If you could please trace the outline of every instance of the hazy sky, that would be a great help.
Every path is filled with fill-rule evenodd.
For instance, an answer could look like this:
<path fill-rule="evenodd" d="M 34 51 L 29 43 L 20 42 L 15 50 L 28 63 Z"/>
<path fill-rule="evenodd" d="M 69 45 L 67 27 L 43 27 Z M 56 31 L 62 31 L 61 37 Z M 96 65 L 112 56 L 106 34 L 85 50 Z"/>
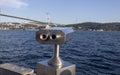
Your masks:
<path fill-rule="evenodd" d="M 0 0 L 0 4 L 1 12 L 4 13 L 18 16 L 25 17 L 32 19 L 39 20 L 39 21 L 43 21 L 45 22 L 47 17 L 46 14 L 48 12 L 49 12 L 51 19 L 52 22 L 57 23 L 67 24 L 72 23 L 90 22 L 120 22 L 120 0 Z M 23 20 L 19 20 L 8 18 L 6 18 L 2 17 L 2 21 L 17 21 L 21 22 Z"/>

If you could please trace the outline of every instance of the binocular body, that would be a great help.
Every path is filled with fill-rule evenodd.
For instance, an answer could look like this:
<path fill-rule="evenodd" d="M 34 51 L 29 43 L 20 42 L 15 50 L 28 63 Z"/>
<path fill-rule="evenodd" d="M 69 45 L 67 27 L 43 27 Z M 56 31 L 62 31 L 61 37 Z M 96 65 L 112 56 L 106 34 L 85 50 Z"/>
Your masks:
<path fill-rule="evenodd" d="M 46 44 L 62 44 L 66 42 L 67 41 L 72 38 L 74 30 L 70 27 L 63 27 L 65 28 L 61 27 L 51 27 L 53 28 L 41 29 L 40 30 L 36 32 L 36 39 L 39 43 Z"/>

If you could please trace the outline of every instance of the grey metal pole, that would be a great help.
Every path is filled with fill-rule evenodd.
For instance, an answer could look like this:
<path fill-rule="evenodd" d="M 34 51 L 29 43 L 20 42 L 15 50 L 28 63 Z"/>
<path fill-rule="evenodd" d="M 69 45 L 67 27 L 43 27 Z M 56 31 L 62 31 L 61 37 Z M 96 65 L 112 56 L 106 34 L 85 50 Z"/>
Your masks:
<path fill-rule="evenodd" d="M 60 47 L 58 44 L 55 44 L 54 56 L 55 57 L 59 57 L 59 53 L 60 49 L 59 51 Z"/>
<path fill-rule="evenodd" d="M 48 62 L 48 64 L 57 68 L 61 68 L 63 66 L 63 62 L 59 56 L 59 51 L 60 49 L 59 44 L 55 44 L 54 49 L 55 47 L 54 52 L 52 57 Z"/>

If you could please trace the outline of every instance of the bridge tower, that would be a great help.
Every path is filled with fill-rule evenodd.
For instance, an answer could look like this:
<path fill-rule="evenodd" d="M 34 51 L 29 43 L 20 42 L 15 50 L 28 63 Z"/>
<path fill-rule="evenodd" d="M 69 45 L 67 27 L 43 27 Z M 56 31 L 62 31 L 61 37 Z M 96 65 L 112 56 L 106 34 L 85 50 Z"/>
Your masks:
<path fill-rule="evenodd" d="M 46 28 L 50 28 L 50 13 L 48 12 L 46 13 L 47 17 L 47 23 Z"/>

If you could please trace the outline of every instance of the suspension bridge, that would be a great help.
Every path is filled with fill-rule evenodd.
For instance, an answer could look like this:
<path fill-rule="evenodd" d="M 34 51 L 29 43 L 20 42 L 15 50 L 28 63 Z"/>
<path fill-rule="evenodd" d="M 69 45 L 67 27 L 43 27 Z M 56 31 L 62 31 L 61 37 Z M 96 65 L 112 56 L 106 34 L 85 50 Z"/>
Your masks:
<path fill-rule="evenodd" d="M 0 13 L 0 16 L 8 17 L 13 18 L 24 20 L 35 22 L 40 23 L 44 23 L 36 20 L 34 20 L 30 19 L 21 17 L 11 15 Z"/>

